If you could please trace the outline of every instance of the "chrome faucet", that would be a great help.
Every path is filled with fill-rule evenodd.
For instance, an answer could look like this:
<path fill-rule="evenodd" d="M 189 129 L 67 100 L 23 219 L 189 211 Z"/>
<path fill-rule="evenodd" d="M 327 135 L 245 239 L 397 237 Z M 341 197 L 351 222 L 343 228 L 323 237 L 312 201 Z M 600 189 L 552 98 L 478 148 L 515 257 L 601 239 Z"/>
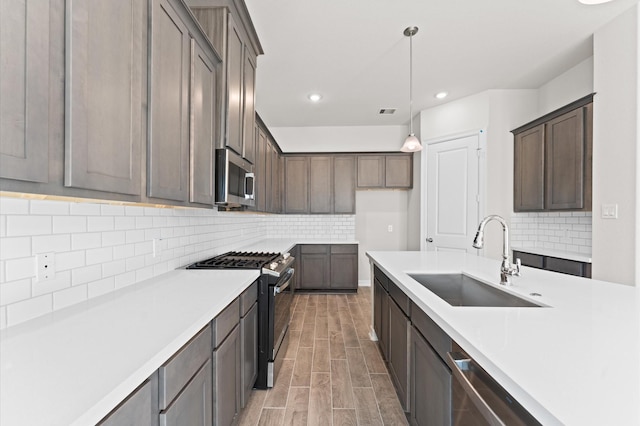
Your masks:
<path fill-rule="evenodd" d="M 509 232 L 507 223 L 501 216 L 495 215 L 489 215 L 480 222 L 476 235 L 472 244 L 474 248 L 479 249 L 483 248 L 484 242 L 484 229 L 487 223 L 493 220 L 497 221 L 502 225 L 503 231 L 503 258 L 500 270 L 500 284 L 509 286 L 512 285 L 510 276 L 520 276 L 520 259 L 517 259 L 515 267 L 509 263 Z"/>

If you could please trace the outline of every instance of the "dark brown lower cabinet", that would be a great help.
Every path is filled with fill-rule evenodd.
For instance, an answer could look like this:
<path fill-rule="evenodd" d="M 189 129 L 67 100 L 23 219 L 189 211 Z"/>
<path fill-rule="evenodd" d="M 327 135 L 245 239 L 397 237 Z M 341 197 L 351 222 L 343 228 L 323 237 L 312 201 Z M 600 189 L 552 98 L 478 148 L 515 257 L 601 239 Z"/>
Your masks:
<path fill-rule="evenodd" d="M 244 408 L 248 401 L 257 378 L 258 370 L 258 312 L 257 299 L 254 299 L 247 312 L 243 314 L 240 320 L 241 346 L 241 378 L 240 407 Z M 257 296 L 257 286 L 255 286 L 256 291 L 255 295 Z"/>
<path fill-rule="evenodd" d="M 449 369 L 435 352 L 424 337 L 419 333 L 415 327 L 411 327 L 411 346 L 410 357 L 411 361 L 410 374 L 411 379 L 410 392 L 410 424 L 416 426 L 445 425 L 451 425 L 451 373 Z"/>
<path fill-rule="evenodd" d="M 183 425 L 206 426 L 211 425 L 212 419 L 211 409 L 212 403 L 212 364 L 209 358 L 196 374 L 166 410 L 160 413 L 160 426 L 179 426 Z"/>
<path fill-rule="evenodd" d="M 329 246 L 319 245 L 304 245 L 301 247 L 300 260 L 300 267 L 301 271 L 300 276 L 299 289 L 304 290 L 308 290 L 329 289 L 330 261 Z"/>
<path fill-rule="evenodd" d="M 357 291 L 358 283 L 358 244 L 304 244 L 299 246 L 299 280 L 296 281 L 300 290 L 351 291 Z"/>
<path fill-rule="evenodd" d="M 374 279 L 374 329 L 378 339 L 379 346 L 385 360 L 388 359 L 388 334 L 389 336 L 388 328 L 389 324 L 388 303 L 389 296 L 377 276 Z"/>
<path fill-rule="evenodd" d="M 236 416 L 240 409 L 240 403 L 239 399 L 240 391 L 239 380 L 238 380 L 240 368 L 240 338 L 239 327 L 235 327 L 232 331 L 218 348 L 214 350 L 213 355 L 214 370 L 213 379 L 214 392 L 213 399 L 213 424 L 223 426 L 232 425 Z"/>
<path fill-rule="evenodd" d="M 391 377 L 396 389 L 401 405 L 405 412 L 409 412 L 410 408 L 409 399 L 409 340 L 410 322 L 398 305 L 391 298 L 388 304 L 389 320 L 389 331 L 388 364 Z"/>
<path fill-rule="evenodd" d="M 134 391 L 120 404 L 102 420 L 97 424 L 100 426 L 158 426 L 158 378 L 157 373 L 155 373 Z"/>
<path fill-rule="evenodd" d="M 527 266 L 566 274 L 588 278 L 591 278 L 591 264 L 589 263 L 554 257 L 522 252 L 513 250 L 513 259 L 519 258 L 523 266 Z"/>

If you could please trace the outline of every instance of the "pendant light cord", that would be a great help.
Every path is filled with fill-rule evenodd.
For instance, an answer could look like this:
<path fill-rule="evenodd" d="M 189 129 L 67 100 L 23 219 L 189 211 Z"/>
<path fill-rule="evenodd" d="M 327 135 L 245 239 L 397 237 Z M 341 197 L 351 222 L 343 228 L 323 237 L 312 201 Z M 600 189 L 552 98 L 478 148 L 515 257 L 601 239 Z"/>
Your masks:
<path fill-rule="evenodd" d="M 410 135 L 413 135 L 412 118 L 413 118 L 412 109 L 412 89 L 413 83 L 412 85 L 413 79 L 412 73 L 413 65 L 413 60 L 412 45 L 413 33 L 411 33 L 410 38 Z"/>

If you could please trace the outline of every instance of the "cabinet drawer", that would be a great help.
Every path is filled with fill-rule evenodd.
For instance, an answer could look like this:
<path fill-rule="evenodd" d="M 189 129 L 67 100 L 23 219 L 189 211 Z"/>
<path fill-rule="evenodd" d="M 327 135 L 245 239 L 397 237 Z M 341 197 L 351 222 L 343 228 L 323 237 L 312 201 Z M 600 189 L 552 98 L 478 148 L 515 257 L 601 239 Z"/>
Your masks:
<path fill-rule="evenodd" d="M 410 315 L 410 300 L 406 294 L 391 280 L 387 278 L 388 282 L 388 289 L 389 293 L 392 298 L 400 308 L 407 317 Z"/>
<path fill-rule="evenodd" d="M 159 406 L 160 410 L 164 410 L 173 400 L 210 356 L 212 345 L 211 326 L 209 324 L 203 329 L 163 365 L 158 369 L 159 377 Z"/>
<path fill-rule="evenodd" d="M 357 254 L 358 252 L 358 245 L 354 244 L 333 244 L 335 245 L 331 245 L 331 254 Z"/>
<path fill-rule="evenodd" d="M 197 425 L 212 425 L 212 364 L 210 358 L 202 367 L 184 389 L 167 409 L 160 412 L 159 418 L 160 426 Z"/>
<path fill-rule="evenodd" d="M 374 264 L 374 276 L 380 283 L 387 292 L 389 287 L 388 283 L 388 279 L 384 273 L 376 266 Z"/>
<path fill-rule="evenodd" d="M 218 347 L 227 336 L 239 322 L 240 315 L 239 314 L 240 298 L 236 298 L 233 302 L 226 307 L 220 314 L 213 319 L 212 324 L 213 333 L 212 336 L 214 349 Z"/>
<path fill-rule="evenodd" d="M 151 426 L 155 424 L 154 420 L 158 413 L 156 396 L 157 394 L 157 375 L 155 374 L 141 385 L 110 413 L 102 420 L 97 424 L 100 426 L 115 426 L 128 425 Z"/>
<path fill-rule="evenodd" d="M 544 266 L 544 258 L 543 256 L 527 253 L 516 251 L 514 251 L 513 254 L 514 259 L 519 258 L 523 266 L 527 266 L 542 269 Z"/>
<path fill-rule="evenodd" d="M 414 326 L 427 340 L 442 359 L 442 360 L 446 360 L 447 355 L 452 349 L 452 339 L 437 325 L 431 319 L 425 312 L 411 301 L 411 320 Z"/>
<path fill-rule="evenodd" d="M 240 299 L 240 316 L 243 317 L 245 316 L 252 306 L 257 300 L 258 290 L 258 282 L 257 280 L 252 284 L 241 294 Z"/>
<path fill-rule="evenodd" d="M 551 257 L 546 257 L 546 265 L 545 269 L 556 272 L 579 276 L 584 276 L 584 263 L 570 260 Z"/>
<path fill-rule="evenodd" d="M 305 245 L 301 245 L 301 254 L 328 254 L 329 252 L 330 247 L 331 246 L 322 244 L 323 245 L 317 244 L 303 244 Z"/>

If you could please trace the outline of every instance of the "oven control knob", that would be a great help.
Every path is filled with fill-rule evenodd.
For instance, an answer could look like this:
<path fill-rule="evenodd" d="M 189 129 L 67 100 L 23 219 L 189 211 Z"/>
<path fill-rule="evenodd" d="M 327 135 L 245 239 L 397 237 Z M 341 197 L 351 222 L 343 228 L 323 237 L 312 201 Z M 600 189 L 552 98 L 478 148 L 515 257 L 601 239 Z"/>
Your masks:
<path fill-rule="evenodd" d="M 283 259 L 284 260 L 288 259 L 290 257 L 290 253 L 285 253 L 282 255 Z"/>
<path fill-rule="evenodd" d="M 275 270 L 278 266 L 278 262 L 273 262 L 271 263 L 270 263 L 269 267 L 271 270 Z"/>

